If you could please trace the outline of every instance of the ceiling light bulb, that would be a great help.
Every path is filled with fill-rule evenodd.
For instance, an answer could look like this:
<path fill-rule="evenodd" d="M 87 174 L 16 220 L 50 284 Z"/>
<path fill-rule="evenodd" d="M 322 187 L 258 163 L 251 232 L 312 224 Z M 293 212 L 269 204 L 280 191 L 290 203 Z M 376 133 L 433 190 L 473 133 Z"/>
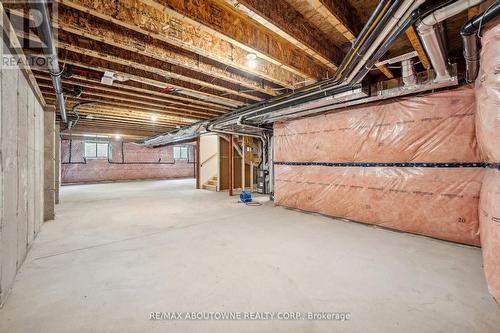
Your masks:
<path fill-rule="evenodd" d="M 114 136 L 116 140 L 120 140 L 121 139 L 121 135 L 117 134 L 114 135 L 116 136 Z"/>
<path fill-rule="evenodd" d="M 246 55 L 247 63 L 248 67 L 252 68 L 256 68 L 257 66 L 257 55 L 254 53 L 249 53 Z"/>
<path fill-rule="evenodd" d="M 151 118 L 151 119 L 154 123 L 158 118 L 157 115 L 152 115 Z"/>
<path fill-rule="evenodd" d="M 248 53 L 246 56 L 247 60 L 255 60 L 257 59 L 257 55 L 254 53 Z"/>
<path fill-rule="evenodd" d="M 253 69 L 257 67 L 257 61 L 255 60 L 249 60 L 247 63 L 248 67 L 252 68 Z"/>
<path fill-rule="evenodd" d="M 92 114 L 88 114 L 86 117 L 86 119 L 94 119 L 94 116 Z"/>

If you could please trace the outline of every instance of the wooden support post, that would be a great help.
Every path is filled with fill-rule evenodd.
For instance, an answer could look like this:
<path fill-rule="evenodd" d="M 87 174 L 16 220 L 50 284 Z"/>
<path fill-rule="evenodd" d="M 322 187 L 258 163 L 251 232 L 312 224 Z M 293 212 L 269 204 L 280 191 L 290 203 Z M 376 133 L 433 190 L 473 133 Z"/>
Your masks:
<path fill-rule="evenodd" d="M 252 160 L 250 163 L 250 192 L 253 192 L 254 188 L 253 174 L 254 170 L 253 171 L 254 167 L 253 162 Z"/>
<path fill-rule="evenodd" d="M 198 137 L 196 141 L 196 158 L 195 156 L 196 164 L 196 189 L 200 189 L 200 148 L 200 137 Z"/>
<path fill-rule="evenodd" d="M 229 173 L 229 195 L 232 196 L 233 194 L 233 172 L 234 174 L 233 165 L 233 136 L 231 133 L 229 136 L 229 169 L 228 167 Z"/>
<path fill-rule="evenodd" d="M 242 192 L 245 191 L 245 152 L 245 138 L 246 137 L 242 136 L 242 162 L 241 171 L 242 175 L 241 186 L 241 190 Z"/>

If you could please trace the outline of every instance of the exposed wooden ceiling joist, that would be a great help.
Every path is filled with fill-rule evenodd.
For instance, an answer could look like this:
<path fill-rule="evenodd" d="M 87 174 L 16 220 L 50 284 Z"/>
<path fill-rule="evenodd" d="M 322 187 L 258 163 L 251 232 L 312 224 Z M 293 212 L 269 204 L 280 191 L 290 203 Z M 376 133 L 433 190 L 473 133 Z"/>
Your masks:
<path fill-rule="evenodd" d="M 99 87 L 113 87 L 120 90 L 123 93 L 131 92 L 136 93 L 140 93 L 143 97 L 153 99 L 184 108 L 195 111 L 200 111 L 206 113 L 212 113 L 210 112 L 218 113 L 219 111 L 226 112 L 232 109 L 227 107 L 199 100 L 186 98 L 174 93 L 168 93 L 157 87 L 132 81 L 120 82 L 116 81 L 110 86 L 101 82 L 100 78 L 95 77 L 90 73 L 83 73 L 77 74 L 73 73 L 72 79 L 87 82 Z M 44 75 L 48 75 L 47 71 L 42 71 L 35 69 L 33 70 L 37 73 L 41 73 Z"/>
<path fill-rule="evenodd" d="M 60 3 L 72 8 L 82 11 L 124 27 L 155 38 L 222 63 L 244 71 L 288 88 L 296 88 L 298 82 L 303 82 L 303 77 L 285 69 L 282 65 L 265 60 L 260 61 L 254 69 L 248 65 L 246 56 L 248 51 L 224 39 L 220 36 L 206 30 L 204 26 L 187 19 L 182 15 L 169 10 L 160 9 L 136 0 L 123 0 L 119 2 L 106 2 L 94 0 L 59 0 Z M 237 26 L 240 22 L 232 22 Z"/>
<path fill-rule="evenodd" d="M 208 89 L 203 91 L 199 90 L 184 88 L 177 85 L 171 84 L 169 78 L 157 73 L 154 73 L 137 68 L 90 56 L 65 50 L 59 52 L 60 63 L 75 65 L 86 69 L 103 73 L 106 71 L 111 71 L 130 80 L 157 87 L 170 87 L 182 90 L 177 95 L 188 96 L 200 99 L 215 105 L 224 106 L 235 108 L 239 106 L 245 105 L 245 103 L 222 96 Z M 39 53 L 28 51 L 26 52 L 32 55 L 41 55 Z"/>
<path fill-rule="evenodd" d="M 123 89 L 114 86 L 100 85 L 93 83 L 87 83 L 89 81 L 73 78 L 71 79 L 64 79 L 63 84 L 65 86 L 70 85 L 74 87 L 78 86 L 84 89 L 87 93 L 98 92 L 107 96 L 126 96 L 135 100 L 144 100 L 150 102 L 156 102 L 169 108 L 186 114 L 190 117 L 207 117 L 216 116 L 227 112 L 223 110 L 205 109 L 188 105 L 181 104 L 171 100 L 137 93 Z M 51 84 L 51 78 L 47 75 L 39 75 L 35 74 L 35 76 L 39 81 L 39 85 L 44 85 Z"/>
<path fill-rule="evenodd" d="M 355 15 L 355 11 L 346 0 L 303 0 L 308 2 L 315 10 L 337 30 L 349 41 L 353 42 L 361 30 L 363 25 Z"/>
<path fill-rule="evenodd" d="M 116 29 L 116 25 L 83 12 L 73 10 L 61 5 L 54 20 L 53 25 L 59 29 L 58 36 L 65 32 L 80 36 L 111 45 L 129 53 L 136 53 L 159 60 L 166 63 L 170 70 L 181 75 L 187 70 L 190 74 L 194 72 L 211 78 L 211 81 L 220 81 L 234 84 L 241 87 L 240 91 L 259 92 L 267 96 L 275 96 L 277 86 L 257 77 L 253 77 L 229 68 L 225 65 L 220 64 L 194 53 L 189 52 L 148 36 L 126 29 Z M 10 10 L 10 13 L 27 18 L 27 13 L 16 10 Z"/>
<path fill-rule="evenodd" d="M 411 44 L 416 52 L 417 52 L 419 59 L 423 66 L 427 70 L 431 68 L 431 65 L 429 60 L 418 37 L 416 32 L 412 25 L 406 31 L 406 35 Z"/>
<path fill-rule="evenodd" d="M 320 15 L 323 20 L 319 20 L 322 24 L 324 20 L 331 26 L 347 41 L 352 44 L 355 40 L 357 35 L 361 32 L 363 25 L 362 21 L 357 17 L 356 12 L 347 0 L 300 0 L 300 5 L 303 11 L 307 9 L 309 15 Z M 393 78 L 394 76 L 392 72 L 386 66 L 382 65 L 377 68 L 388 78 Z M 291 2 L 295 3 L 298 1 L 293 1 Z M 318 18 L 314 19 L 318 22 Z"/>
<path fill-rule="evenodd" d="M 146 71 L 163 75 L 168 78 L 171 86 L 177 86 L 181 88 L 196 91 L 197 86 L 202 87 L 199 89 L 209 89 L 214 91 L 214 94 L 224 95 L 227 97 L 234 94 L 235 99 L 245 102 L 253 102 L 262 100 L 264 97 L 246 92 L 234 84 L 221 81 L 214 82 L 214 80 L 204 76 L 204 75 L 190 70 L 179 68 L 174 68 L 170 64 L 139 54 L 131 52 L 120 52 L 115 47 L 106 45 L 83 37 L 78 37 L 64 33 L 59 33 L 59 39 L 57 44 L 59 48 L 105 60 L 140 69 Z"/>
<path fill-rule="evenodd" d="M 250 20 L 233 10 L 231 6 L 224 6 L 221 2 L 214 0 L 142 0 L 145 4 L 162 11 L 174 18 L 182 19 L 213 35 L 218 36 L 222 39 L 246 51 L 255 53 L 262 59 L 269 61 L 311 81 L 317 81 L 327 76 L 328 69 L 314 61 L 293 44 Z"/>
<path fill-rule="evenodd" d="M 63 127 L 60 132 L 66 136 L 70 136 L 73 134 L 81 136 L 82 135 L 105 135 L 111 137 L 118 134 L 123 138 L 131 140 L 139 140 L 145 137 L 154 135 L 162 133 L 156 129 L 155 131 L 147 130 L 129 129 L 111 125 L 100 125 L 96 124 L 90 125 L 81 123 L 78 127 L 73 129 L 69 130 Z"/>
<path fill-rule="evenodd" d="M 212 117 L 210 116 L 203 116 L 205 117 L 191 115 L 187 112 L 181 112 L 169 109 L 168 107 L 154 106 L 146 105 L 140 102 L 133 102 L 125 101 L 119 97 L 115 96 L 97 97 L 91 93 L 87 94 L 83 93 L 80 97 L 73 97 L 71 96 L 65 97 L 69 100 L 88 101 L 88 102 L 92 101 L 100 103 L 132 110 L 137 110 L 146 111 L 152 113 L 163 113 L 168 114 L 174 116 L 197 119 L 204 119 Z M 49 88 L 45 87 L 41 87 L 44 96 L 50 95 L 51 96 L 55 96 L 54 92 Z"/>
<path fill-rule="evenodd" d="M 245 15 L 251 18 L 295 45 L 324 65 L 335 71 L 343 58 L 343 53 L 337 46 L 330 43 L 325 35 L 314 27 L 295 9 L 284 0 L 265 1 L 253 0 L 224 0 L 229 4 Z"/>

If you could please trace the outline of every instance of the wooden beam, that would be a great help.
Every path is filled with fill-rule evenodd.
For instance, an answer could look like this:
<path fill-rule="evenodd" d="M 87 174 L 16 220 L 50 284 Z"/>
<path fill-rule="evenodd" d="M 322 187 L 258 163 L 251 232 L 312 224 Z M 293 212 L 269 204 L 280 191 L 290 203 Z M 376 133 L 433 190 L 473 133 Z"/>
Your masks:
<path fill-rule="evenodd" d="M 246 57 L 248 51 L 225 40 L 219 35 L 207 32 L 201 25 L 192 21 L 173 11 L 150 6 L 140 1 L 130 0 L 122 0 L 118 2 L 106 2 L 94 0 L 58 0 L 62 4 L 143 34 L 150 36 L 186 50 L 197 53 L 203 56 L 249 73 L 288 88 L 296 88 L 296 82 L 303 82 L 303 77 L 293 73 L 279 64 L 268 61 L 260 61 L 255 69 L 248 65 Z M 239 22 L 233 24 L 237 27 Z M 290 54 L 286 56 L 293 58 Z"/>
<path fill-rule="evenodd" d="M 172 105 L 177 105 L 181 107 L 187 107 L 190 109 L 210 113 L 211 111 L 216 112 L 222 111 L 223 112 L 227 112 L 230 108 L 207 102 L 194 99 L 191 99 L 174 94 L 168 93 L 155 86 L 147 85 L 137 82 L 129 81 L 121 83 L 117 81 L 113 82 L 112 86 L 101 83 L 100 77 L 101 73 L 98 78 L 89 73 L 85 73 L 85 75 L 75 74 L 72 75 L 72 79 L 76 79 L 82 81 L 90 83 L 96 86 L 113 87 L 123 92 L 123 93 L 128 92 L 138 93 L 145 98 L 156 99 Z M 48 75 L 48 71 L 42 71 L 38 69 L 33 69 L 37 73 L 41 73 L 44 75 Z"/>
<path fill-rule="evenodd" d="M 98 104 L 94 105 L 81 105 L 78 109 L 78 113 L 81 117 L 89 115 L 93 116 L 86 119 L 98 119 L 101 117 L 112 119 L 124 119 L 134 121 L 140 124 L 146 124 L 162 126 L 169 126 L 186 125 L 190 124 L 178 119 L 173 119 L 168 115 L 160 113 L 154 113 L 157 119 L 153 120 L 151 119 L 152 113 L 148 112 L 119 108 L 102 104 Z M 70 111 L 77 102 L 72 101 L 66 105 Z M 54 100 L 53 96 L 47 94 L 47 98 L 51 101 Z M 70 115 L 73 115 L 72 111 Z"/>
<path fill-rule="evenodd" d="M 251 18 L 295 45 L 315 59 L 331 69 L 332 73 L 337 69 L 337 65 L 342 61 L 343 53 L 338 47 L 332 44 L 324 34 L 314 27 L 296 10 L 284 0 L 263 1 L 259 0 L 226 0 L 226 2 L 245 15 Z"/>
<path fill-rule="evenodd" d="M 327 76 L 328 69 L 314 61 L 293 44 L 265 29 L 260 25 L 248 20 L 242 15 L 232 10 L 230 6 L 225 6 L 214 0 L 142 0 L 142 2 L 166 13 L 177 19 L 190 23 L 198 28 L 222 39 L 248 52 L 256 53 L 259 57 L 284 68 L 300 76 L 313 81 L 319 80 Z"/>
<path fill-rule="evenodd" d="M 65 79 L 63 84 L 68 84 L 85 88 L 90 95 L 95 91 L 102 93 L 107 93 L 108 97 L 110 92 L 115 96 L 119 96 L 121 95 L 138 99 L 145 99 L 148 101 L 160 102 L 164 106 L 175 112 L 177 111 L 183 115 L 189 115 L 190 118 L 204 119 L 219 115 L 224 112 L 217 112 L 204 109 L 200 109 L 187 105 L 181 105 L 179 108 L 177 103 L 171 103 L 171 101 L 153 96 L 142 95 L 124 90 L 120 90 L 103 85 L 101 86 L 95 86 L 88 84 L 84 81 L 70 79 L 72 80 Z M 35 75 L 40 84 L 45 84 L 50 83 L 50 78 L 46 76 Z"/>
<path fill-rule="evenodd" d="M 62 84 L 69 84 L 69 85 L 82 87 L 88 94 L 92 95 L 93 92 L 97 92 L 103 94 L 108 97 L 110 92 L 115 96 L 125 96 L 134 98 L 135 101 L 144 99 L 149 102 L 158 102 L 163 106 L 167 107 L 173 111 L 179 111 L 182 115 L 189 114 L 189 117 L 204 119 L 208 117 L 216 116 L 225 113 L 225 111 L 215 110 L 200 109 L 187 105 L 180 104 L 181 107 L 178 107 L 179 104 L 173 103 L 169 100 L 151 96 L 143 95 L 117 88 L 104 85 L 94 85 L 86 83 L 87 82 L 73 79 L 65 79 Z M 47 84 L 51 82 L 51 80 L 48 76 L 34 75 L 38 80 L 39 84 Z"/>
<path fill-rule="evenodd" d="M 353 42 L 356 38 L 356 37 L 362 29 L 361 21 L 356 17 L 354 8 L 352 8 L 348 2 L 344 0 L 305 0 L 328 22 L 345 37 L 348 41 Z"/>
<path fill-rule="evenodd" d="M 480 9 L 481 5 L 477 5 L 477 6 L 470 7 L 468 10 L 468 17 L 469 21 L 471 19 L 480 13 Z"/>
<path fill-rule="evenodd" d="M 138 53 L 130 52 L 90 39 L 69 33 L 63 32 L 59 32 L 56 44 L 58 48 L 82 54 L 136 68 L 153 73 L 158 73 L 168 77 L 172 86 L 176 86 L 196 92 L 198 87 L 209 88 L 216 95 L 224 94 L 228 98 L 238 100 L 245 103 L 249 103 L 255 101 L 261 101 L 266 95 L 254 92 L 247 93 L 241 86 L 219 80 L 214 82 L 213 78 L 203 74 L 176 66 L 170 64 Z M 31 34 L 27 34 L 21 31 L 17 31 L 18 37 L 40 42 L 37 36 Z"/>
<path fill-rule="evenodd" d="M 381 71 L 386 77 L 390 79 L 394 78 L 394 76 L 392 72 L 384 65 L 379 65 L 381 66 L 377 66 L 377 69 Z"/>
<path fill-rule="evenodd" d="M 62 51 L 60 49 L 59 54 L 60 63 L 71 64 L 103 73 L 107 71 L 111 71 L 121 76 L 137 82 L 139 82 L 158 87 L 169 87 L 181 90 L 177 94 L 192 97 L 220 105 L 234 108 L 245 105 L 245 102 L 238 101 L 218 95 L 216 92 L 205 89 L 202 91 L 196 89 L 196 87 L 187 88 L 171 83 L 171 79 L 160 74 L 146 71 L 141 69 L 99 58 L 66 50 Z M 37 56 L 41 55 L 29 50 L 25 50 L 26 53 Z M 203 91 L 210 91 L 206 93 Z"/>
<path fill-rule="evenodd" d="M 229 164 L 229 169 L 228 167 L 229 175 L 228 173 L 229 181 L 229 196 L 233 196 L 234 178 L 234 170 L 233 163 L 234 165 L 233 156 L 233 135 L 229 133 L 229 158 L 228 156 Z"/>
<path fill-rule="evenodd" d="M 57 20 L 54 24 L 61 31 L 69 32 L 75 34 L 108 44 L 125 50 L 137 53 L 169 63 L 171 67 L 177 66 L 179 71 L 186 69 L 202 73 L 215 79 L 233 83 L 241 86 L 248 90 L 259 92 L 272 96 L 276 96 L 275 86 L 264 80 L 245 76 L 240 74 L 235 71 L 228 71 L 226 65 L 215 63 L 211 60 L 168 44 L 160 40 L 136 32 L 131 30 L 117 29 L 115 24 L 100 19 L 83 12 L 72 10 L 64 6 L 60 6 L 57 15 Z"/>
<path fill-rule="evenodd" d="M 127 103 L 133 103 L 129 106 L 139 105 L 148 109 L 155 108 L 164 110 L 165 112 L 169 112 L 176 116 L 181 116 L 189 118 L 204 119 L 210 118 L 221 114 L 223 113 L 198 111 L 188 108 L 179 108 L 170 106 L 167 104 L 159 102 L 142 97 L 132 97 L 122 93 L 123 92 L 116 92 L 111 95 L 105 91 L 104 92 L 95 87 L 88 87 L 82 90 L 82 94 L 91 97 L 111 99 Z M 52 87 L 49 82 L 39 79 L 39 86 L 42 87 L 48 88 Z M 80 87 L 84 87 L 81 84 Z"/>
<path fill-rule="evenodd" d="M 124 108 L 128 109 L 133 110 L 145 111 L 155 113 L 162 113 L 184 117 L 188 118 L 191 116 L 187 113 L 182 113 L 171 111 L 166 108 L 153 107 L 143 106 L 138 103 L 133 103 L 124 101 L 120 101 L 119 99 L 111 97 L 101 98 L 96 98 L 91 95 L 87 96 L 83 94 L 79 97 L 74 97 L 68 96 L 65 98 L 70 99 L 77 100 L 82 102 L 91 101 L 99 102 L 101 104 Z M 41 87 L 44 96 L 50 95 L 51 96 L 55 96 L 53 90 L 47 88 Z M 206 119 L 211 117 L 205 117 Z"/>
<path fill-rule="evenodd" d="M 426 54 L 413 26 L 410 26 L 406 31 L 406 35 L 410 42 L 413 47 L 417 53 L 421 63 L 422 63 L 423 67 L 427 70 L 431 68 L 430 62 Z"/>
<path fill-rule="evenodd" d="M 123 129 L 123 128 L 111 126 L 93 125 L 81 125 L 71 130 L 65 129 L 61 130 L 61 133 L 65 135 L 77 134 L 102 135 L 107 135 L 112 136 L 118 134 L 129 139 L 137 139 L 137 140 L 154 135 L 162 133 L 158 131 L 151 131 Z"/>
<path fill-rule="evenodd" d="M 226 98 L 237 100 L 244 103 L 251 103 L 257 101 L 261 101 L 264 97 L 255 96 L 255 93 L 247 93 L 235 84 L 219 81 L 217 85 L 212 83 L 213 79 L 202 74 L 186 69 L 178 69 L 165 62 L 156 59 L 132 52 L 124 52 L 120 49 L 93 40 L 61 32 L 58 35 L 58 40 L 57 45 L 59 48 L 124 65 L 129 66 L 153 73 L 157 73 L 169 78 L 170 85 L 195 92 L 198 92 L 201 88 L 204 91 L 210 91 L 216 96 L 224 94 Z"/>
<path fill-rule="evenodd" d="M 195 156 L 196 164 L 196 189 L 200 189 L 200 148 L 201 150 L 200 141 L 200 137 L 197 137 L 196 140 L 196 158 Z"/>

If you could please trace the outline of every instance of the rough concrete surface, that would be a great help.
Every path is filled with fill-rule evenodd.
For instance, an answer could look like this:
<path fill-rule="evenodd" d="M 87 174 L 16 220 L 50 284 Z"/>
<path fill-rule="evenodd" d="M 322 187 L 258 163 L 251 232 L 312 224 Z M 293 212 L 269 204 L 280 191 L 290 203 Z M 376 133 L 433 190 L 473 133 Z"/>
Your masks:
<path fill-rule="evenodd" d="M 25 74 L 18 67 L 6 66 L 0 63 L 0 304 L 6 300 L 15 277 L 16 272 L 23 262 L 29 248 L 38 231 L 43 218 L 43 209 L 42 205 L 43 195 L 43 110 L 30 86 Z M 5 55 L 12 54 L 4 40 L 0 44 L 0 53 Z M 0 8 L 0 15 L 4 14 Z"/>
<path fill-rule="evenodd" d="M 56 174 L 55 160 L 56 156 L 55 149 L 55 114 L 56 110 L 54 106 L 47 106 L 44 111 L 44 221 L 53 220 L 55 217 L 56 187 L 55 172 Z"/>
<path fill-rule="evenodd" d="M 44 225 L 16 279 L 11 295 L 0 314 L 0 332 L 13 332 L 310 332 L 499 332 L 500 312 L 487 293 L 479 249 L 276 207 L 269 202 L 257 208 L 237 203 L 238 197 L 229 198 L 227 194 L 194 189 L 194 179 L 65 186 L 61 190 L 61 204 L 57 206 L 57 220 Z M 250 311 L 351 312 L 351 319 L 344 322 L 324 321 L 150 321 L 149 316 L 152 311 Z"/>

